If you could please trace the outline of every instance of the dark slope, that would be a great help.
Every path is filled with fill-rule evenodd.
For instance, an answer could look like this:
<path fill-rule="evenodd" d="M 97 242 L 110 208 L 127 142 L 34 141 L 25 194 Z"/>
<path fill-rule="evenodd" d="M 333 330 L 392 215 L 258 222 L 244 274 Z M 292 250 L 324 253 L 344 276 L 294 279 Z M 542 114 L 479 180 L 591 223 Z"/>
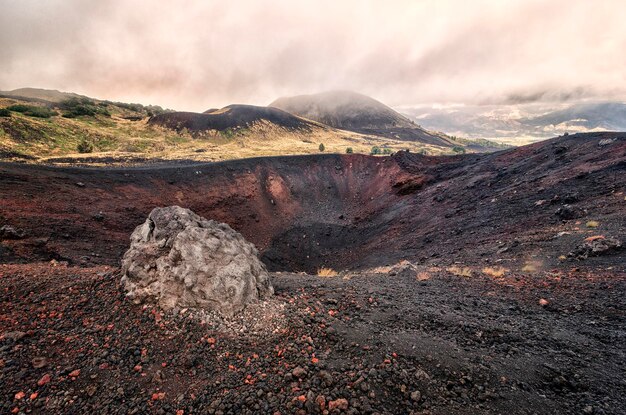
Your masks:
<path fill-rule="evenodd" d="M 179 131 L 185 128 L 190 131 L 222 130 L 248 127 L 257 122 L 265 122 L 273 124 L 279 127 L 290 129 L 309 129 L 314 126 L 319 127 L 319 125 L 293 115 L 279 109 L 274 108 L 246 105 L 230 105 L 219 110 L 210 110 L 204 113 L 182 112 L 177 112 L 158 115 L 150 119 L 149 124 L 158 125 Z"/>
<path fill-rule="evenodd" d="M 441 134 L 437 134 L 426 131 L 410 120 L 377 100 L 364 95 L 348 91 L 333 91 L 316 94 L 280 98 L 271 103 L 270 107 L 278 108 L 305 118 L 317 121 L 333 127 L 356 132 L 410 141 L 418 141 L 427 144 L 446 146 L 458 145 Z"/>
<path fill-rule="evenodd" d="M 501 259 L 516 262 L 532 259 L 554 265 L 585 238 L 597 234 L 623 238 L 626 221 L 623 190 L 626 186 L 626 134 L 600 133 L 569 136 L 487 155 L 432 157 L 403 152 L 387 159 L 358 155 L 330 155 L 249 159 L 206 165 L 164 168 L 122 169 L 68 169 L 4 164 L 0 169 L 0 216 L 2 223 L 26 230 L 27 238 L 3 241 L 4 258 L 68 258 L 74 261 L 116 264 L 128 243 L 128 235 L 155 206 L 179 205 L 190 208 L 202 216 L 227 222 L 258 246 L 271 269 L 314 270 L 323 265 L 338 268 L 386 264 L 401 259 L 450 263 L 456 261 L 480 262 Z M 581 213 L 575 220 L 564 220 L 554 213 L 568 203 Z M 599 221 L 599 228 L 587 228 L 584 224 L 590 220 Z M 94 219 L 102 211 L 104 220 Z"/>

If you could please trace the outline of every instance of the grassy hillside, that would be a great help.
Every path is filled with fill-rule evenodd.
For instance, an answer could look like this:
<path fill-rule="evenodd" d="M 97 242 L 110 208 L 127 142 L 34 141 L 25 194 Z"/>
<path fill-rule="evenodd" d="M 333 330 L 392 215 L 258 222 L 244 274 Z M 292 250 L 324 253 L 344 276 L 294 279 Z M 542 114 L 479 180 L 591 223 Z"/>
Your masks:
<path fill-rule="evenodd" d="M 322 146 L 325 152 L 344 152 L 385 154 L 405 149 L 432 154 L 451 154 L 451 149 L 437 146 L 390 139 L 339 130 L 318 124 L 303 129 L 295 128 L 285 128 L 266 120 L 259 120 L 239 127 L 198 131 L 171 128 L 149 121 L 151 117 L 168 112 L 159 107 L 99 101 L 71 94 L 62 97 L 57 94 L 40 96 L 30 91 L 30 97 L 18 97 L 13 94 L 0 94 L 0 160 L 52 163 L 122 163 L 135 161 L 188 159 L 202 161 L 212 161 L 261 156 L 319 153 Z M 56 98 L 53 102 L 48 97 Z"/>

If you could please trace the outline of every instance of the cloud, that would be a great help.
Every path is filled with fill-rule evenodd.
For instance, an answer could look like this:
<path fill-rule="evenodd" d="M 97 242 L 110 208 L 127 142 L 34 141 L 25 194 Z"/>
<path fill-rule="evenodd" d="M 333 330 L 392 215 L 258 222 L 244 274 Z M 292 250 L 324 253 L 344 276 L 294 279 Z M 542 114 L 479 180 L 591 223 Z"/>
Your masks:
<path fill-rule="evenodd" d="M 622 0 L 591 2 L 585 0 L 517 1 L 386 1 L 351 0 L 339 1 L 191 1 L 169 2 L 109 0 L 105 2 L 78 0 L 0 0 L 0 89 L 35 86 L 72 91 L 100 98 L 158 104 L 179 109 L 198 110 L 234 103 L 266 104 L 279 96 L 315 92 L 331 89 L 351 89 L 368 94 L 392 105 L 447 103 L 509 103 L 590 98 L 624 98 L 626 94 L 626 25 L 626 4 Z"/>

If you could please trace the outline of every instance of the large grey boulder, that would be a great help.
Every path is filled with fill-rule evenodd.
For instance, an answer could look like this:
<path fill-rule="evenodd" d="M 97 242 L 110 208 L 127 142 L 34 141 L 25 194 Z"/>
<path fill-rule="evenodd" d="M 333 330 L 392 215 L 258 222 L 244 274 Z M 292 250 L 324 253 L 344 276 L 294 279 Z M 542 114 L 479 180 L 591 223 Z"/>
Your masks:
<path fill-rule="evenodd" d="M 164 309 L 181 308 L 197 308 L 216 311 L 229 316 L 243 309 L 248 303 L 271 296 L 273 291 L 265 266 L 259 261 L 257 248 L 226 224 L 203 218 L 189 210 L 176 206 L 153 209 L 146 221 L 135 229 L 131 236 L 131 246 L 122 259 L 122 283 L 129 297 L 136 302 L 155 301 Z"/>

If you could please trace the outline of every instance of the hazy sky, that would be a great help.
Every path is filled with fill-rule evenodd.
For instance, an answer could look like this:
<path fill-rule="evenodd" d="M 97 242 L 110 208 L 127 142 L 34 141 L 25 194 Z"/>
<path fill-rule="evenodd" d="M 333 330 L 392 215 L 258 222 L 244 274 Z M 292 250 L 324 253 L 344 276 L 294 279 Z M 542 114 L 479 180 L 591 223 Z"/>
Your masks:
<path fill-rule="evenodd" d="M 99 98 L 155 104 L 183 110 L 203 110 L 232 103 L 266 104 L 280 96 L 316 92 L 332 89 L 349 89 L 367 94 L 393 106 L 441 103 L 502 103 L 589 98 L 602 99 L 624 99 L 626 95 L 626 0 L 469 1 L 317 0 L 260 1 L 54 0 L 0 0 L 0 90 L 31 86 L 75 92 Z"/>

